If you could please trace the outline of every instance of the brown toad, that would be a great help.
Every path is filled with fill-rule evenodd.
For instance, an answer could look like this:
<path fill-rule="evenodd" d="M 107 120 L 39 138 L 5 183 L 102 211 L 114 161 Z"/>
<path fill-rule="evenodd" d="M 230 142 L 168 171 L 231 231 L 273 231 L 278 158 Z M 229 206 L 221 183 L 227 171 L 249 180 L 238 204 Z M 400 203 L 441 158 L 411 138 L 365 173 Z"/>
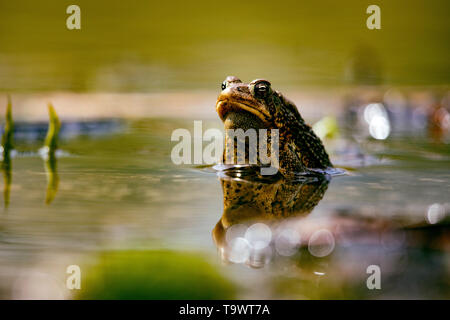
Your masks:
<path fill-rule="evenodd" d="M 280 92 L 272 89 L 269 80 L 258 79 L 246 84 L 234 76 L 229 76 L 222 84 L 222 90 L 216 102 L 216 110 L 224 123 L 225 129 L 240 129 L 244 130 L 253 129 L 278 129 L 279 141 L 278 169 L 283 176 L 289 176 L 295 173 L 302 173 L 310 171 L 309 169 L 325 169 L 333 167 L 328 155 L 321 141 L 301 116 L 294 104 L 283 96 Z M 227 150 L 230 145 L 227 141 L 224 155 L 230 152 L 236 152 L 236 150 Z M 268 147 L 270 144 L 270 134 L 268 134 Z M 262 163 L 258 157 L 258 164 Z M 248 148 L 244 151 L 248 153 Z"/>

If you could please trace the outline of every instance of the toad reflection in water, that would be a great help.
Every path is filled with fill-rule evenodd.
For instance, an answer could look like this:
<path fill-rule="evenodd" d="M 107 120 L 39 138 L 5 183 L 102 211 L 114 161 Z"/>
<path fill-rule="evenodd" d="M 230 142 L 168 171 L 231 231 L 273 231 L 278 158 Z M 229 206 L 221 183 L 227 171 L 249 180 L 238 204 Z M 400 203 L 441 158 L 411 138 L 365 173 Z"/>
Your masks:
<path fill-rule="evenodd" d="M 285 223 L 289 218 L 306 216 L 313 210 L 323 197 L 328 187 L 330 177 L 326 175 L 305 178 L 301 180 L 289 181 L 282 178 L 261 178 L 249 174 L 243 179 L 244 172 L 222 173 L 220 179 L 223 190 L 224 208 L 222 217 L 213 230 L 213 239 L 224 261 L 236 263 L 246 263 L 253 267 L 261 267 L 269 261 L 272 255 L 290 256 L 296 253 L 301 244 L 300 233 Z"/>

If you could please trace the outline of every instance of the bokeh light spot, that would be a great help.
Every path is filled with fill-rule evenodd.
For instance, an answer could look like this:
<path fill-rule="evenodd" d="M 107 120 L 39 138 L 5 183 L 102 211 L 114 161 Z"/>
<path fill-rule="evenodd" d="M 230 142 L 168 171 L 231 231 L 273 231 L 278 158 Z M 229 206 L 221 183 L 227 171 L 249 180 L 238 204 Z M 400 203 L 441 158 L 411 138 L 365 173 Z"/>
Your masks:
<path fill-rule="evenodd" d="M 250 255 L 251 247 L 247 240 L 246 239 L 241 237 L 236 237 L 238 238 L 233 239 L 230 244 L 230 248 L 229 261 L 233 262 L 234 263 L 244 263 L 249 260 Z"/>
<path fill-rule="evenodd" d="M 325 229 L 316 230 L 312 235 L 309 240 L 308 247 L 309 252 L 314 256 L 319 257 L 324 257 L 330 254 L 334 250 L 335 244 L 335 240 L 333 234 L 329 230 Z"/>
<path fill-rule="evenodd" d="M 248 228 L 245 234 L 245 238 L 250 244 L 254 249 L 262 249 L 269 245 L 270 241 L 271 243 L 272 234 L 271 230 L 268 226 L 263 223 L 257 223 L 255 224 L 254 224 Z"/>
<path fill-rule="evenodd" d="M 438 203 L 434 203 L 428 207 L 427 213 L 426 217 L 428 222 L 431 224 L 435 224 L 441 221 L 445 218 L 446 214 L 444 206 Z"/>
<path fill-rule="evenodd" d="M 278 253 L 283 256 L 291 256 L 296 253 L 301 239 L 299 234 L 293 229 L 288 228 L 281 231 L 278 235 L 275 240 L 275 248 Z"/>

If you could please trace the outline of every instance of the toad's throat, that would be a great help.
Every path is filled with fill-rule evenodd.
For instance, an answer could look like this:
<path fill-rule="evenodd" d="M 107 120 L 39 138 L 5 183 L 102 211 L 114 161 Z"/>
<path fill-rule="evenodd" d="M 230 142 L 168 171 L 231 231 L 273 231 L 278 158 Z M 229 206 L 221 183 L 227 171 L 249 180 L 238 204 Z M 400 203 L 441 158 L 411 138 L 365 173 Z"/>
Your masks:
<path fill-rule="evenodd" d="M 223 122 L 226 118 L 228 113 L 233 112 L 245 111 L 250 113 L 254 115 L 262 121 L 265 125 L 270 126 L 270 116 L 267 112 L 259 110 L 252 106 L 244 103 L 234 101 L 224 100 L 219 100 L 216 105 L 216 109 L 218 113 Z"/>

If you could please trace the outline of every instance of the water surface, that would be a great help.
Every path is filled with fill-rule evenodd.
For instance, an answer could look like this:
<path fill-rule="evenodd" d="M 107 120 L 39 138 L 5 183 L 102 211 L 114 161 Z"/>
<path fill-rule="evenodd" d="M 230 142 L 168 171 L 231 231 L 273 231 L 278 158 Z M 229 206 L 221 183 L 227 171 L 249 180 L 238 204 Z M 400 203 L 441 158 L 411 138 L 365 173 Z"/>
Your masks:
<path fill-rule="evenodd" d="M 113 250 L 165 250 L 199 254 L 236 288 L 235 298 L 449 298 L 449 245 L 447 236 L 438 236 L 448 234 L 448 194 L 450 183 L 448 144 L 436 144 L 424 134 L 411 139 L 395 135 L 384 142 L 366 138 L 360 145 L 361 151 L 377 160 L 374 164 L 348 168 L 348 174 L 331 178 L 321 199 L 308 212 L 277 221 L 282 226 L 301 230 L 302 236 L 324 229 L 333 231 L 333 243 L 330 253 L 320 256 L 330 248 L 327 238 L 314 249 L 308 248 L 308 243 L 298 244 L 290 254 L 280 254 L 272 243 L 269 254 L 257 263 L 238 256 L 233 262 L 223 256 L 223 249 L 213 239 L 213 231 L 225 210 L 221 182 L 215 171 L 193 166 L 175 166 L 170 159 L 172 131 L 177 128 L 193 128 L 192 120 L 154 118 L 123 122 L 121 129 L 102 135 L 82 135 L 63 138 L 61 145 L 66 154 L 59 158 L 53 174 L 57 174 L 58 182 L 53 201 L 45 204 L 51 177 L 43 159 L 37 156 L 16 156 L 11 163 L 12 169 L 9 205 L 0 211 L 0 294 L 1 298 L 48 297 L 71 298 L 73 293 L 64 287 L 66 266 L 95 264 L 101 252 Z M 366 286 L 366 268 L 371 264 L 379 265 L 383 271 L 382 290 L 368 290 Z M 17 149 L 23 152 L 39 149 L 39 140 L 17 142 Z M 339 154 L 339 148 L 327 142 L 333 160 L 346 162 Z M 208 121 L 205 126 L 221 128 L 220 121 Z M 246 229 L 255 223 L 249 220 L 242 222 Z M 270 223 L 257 217 L 255 222 Z"/>

